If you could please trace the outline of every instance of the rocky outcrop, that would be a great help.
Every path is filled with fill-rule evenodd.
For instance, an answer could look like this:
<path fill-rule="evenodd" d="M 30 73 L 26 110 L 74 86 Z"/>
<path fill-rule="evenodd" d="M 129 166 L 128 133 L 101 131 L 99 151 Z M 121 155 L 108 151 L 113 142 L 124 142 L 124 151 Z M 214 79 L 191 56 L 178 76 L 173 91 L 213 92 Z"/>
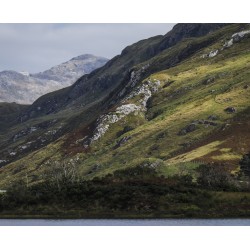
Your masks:
<path fill-rule="evenodd" d="M 197 129 L 199 125 L 204 125 L 202 126 L 207 127 L 211 126 L 214 127 L 218 125 L 218 123 L 213 121 L 218 119 L 217 116 L 213 115 L 212 115 L 208 117 L 208 120 L 201 119 L 193 121 L 192 123 L 188 125 L 184 128 L 179 131 L 178 135 L 182 136 L 192 132 L 196 130 Z"/>
<path fill-rule="evenodd" d="M 209 120 L 200 119 L 200 120 L 193 121 L 193 124 L 201 124 L 202 125 L 203 124 L 204 125 L 217 126 L 217 123 L 213 121 Z"/>
<path fill-rule="evenodd" d="M 207 119 L 210 120 L 215 121 L 213 120 L 218 120 L 218 116 L 216 115 L 210 115 L 210 117 L 209 115 Z"/>
<path fill-rule="evenodd" d="M 224 111 L 228 113 L 235 113 L 236 112 L 236 108 L 234 107 L 227 107 Z"/>
<path fill-rule="evenodd" d="M 218 49 L 210 51 L 208 54 L 204 54 L 200 57 L 202 58 L 206 58 L 206 57 L 210 58 L 214 57 L 218 54 L 219 50 Z"/>
<path fill-rule="evenodd" d="M 116 146 L 115 144 L 114 149 L 118 148 L 125 144 L 127 141 L 131 139 L 131 136 L 126 136 L 122 138 L 116 143 Z"/>
<path fill-rule="evenodd" d="M 106 132 L 109 129 L 110 125 L 117 122 L 126 116 L 132 113 L 136 115 L 140 112 L 145 112 L 147 109 L 147 103 L 152 94 L 153 93 L 157 91 L 160 85 L 160 81 L 155 79 L 154 80 L 154 81 L 149 80 L 145 81 L 142 85 L 136 88 L 131 94 L 124 98 L 121 102 L 122 105 L 116 108 L 116 110 L 100 117 L 97 122 L 97 126 L 91 139 L 91 142 L 95 141 L 102 137 Z M 140 99 L 136 101 L 136 104 L 132 103 L 133 102 L 133 98 L 138 96 L 142 97 Z M 127 103 L 127 102 L 132 102 L 128 104 Z"/>
<path fill-rule="evenodd" d="M 93 137 L 92 136 L 91 142 L 98 140 L 98 139 L 104 135 L 109 128 L 111 124 L 118 122 L 120 120 L 131 113 L 136 112 L 138 113 L 141 110 L 140 107 L 134 104 L 126 104 L 117 108 L 115 112 L 111 112 L 105 115 L 101 116 L 98 120 L 98 124 L 95 130 Z"/>
<path fill-rule="evenodd" d="M 194 131 L 198 128 L 197 127 L 195 123 L 192 123 L 188 125 L 179 132 L 178 135 L 186 135 L 186 134 Z"/>
<path fill-rule="evenodd" d="M 250 30 L 244 30 L 246 31 L 241 31 L 233 34 L 230 39 L 231 40 L 226 41 L 223 46 L 220 50 L 221 51 L 232 46 L 232 45 L 241 41 L 246 35 L 250 34 Z M 216 50 L 211 50 L 208 54 L 204 54 L 200 57 L 203 58 L 212 58 L 218 55 L 219 51 L 219 49 L 214 49 Z"/>
<path fill-rule="evenodd" d="M 225 48 L 231 47 L 234 43 L 236 43 L 240 41 L 248 34 L 250 34 L 250 30 L 246 30 L 244 31 L 243 31 L 236 33 L 231 36 L 231 39 L 224 44 L 222 49 Z"/>

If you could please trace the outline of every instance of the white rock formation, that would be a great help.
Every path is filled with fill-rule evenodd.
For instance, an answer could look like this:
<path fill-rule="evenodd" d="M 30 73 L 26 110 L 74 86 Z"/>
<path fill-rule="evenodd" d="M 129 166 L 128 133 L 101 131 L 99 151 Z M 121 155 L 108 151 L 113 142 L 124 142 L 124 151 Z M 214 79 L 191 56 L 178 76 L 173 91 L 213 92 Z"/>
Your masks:
<path fill-rule="evenodd" d="M 128 86 L 134 87 L 139 81 L 141 79 L 141 75 L 149 66 L 149 64 L 147 64 L 143 66 L 137 70 L 133 70 L 131 73 L 130 80 L 128 83 Z"/>
<path fill-rule="evenodd" d="M 210 51 L 210 53 L 208 55 L 209 58 L 215 57 L 218 53 L 220 51 L 216 50 L 214 50 Z"/>
<path fill-rule="evenodd" d="M 128 96 L 121 101 L 122 105 L 118 107 L 115 111 L 102 116 L 98 119 L 97 126 L 94 133 L 93 137 L 91 139 L 91 143 L 97 140 L 103 136 L 107 131 L 109 129 L 110 125 L 117 122 L 126 116 L 132 113 L 133 113 L 138 116 L 139 112 L 144 112 L 148 109 L 146 109 L 147 102 L 152 95 L 152 93 L 158 91 L 158 89 L 160 85 L 160 81 L 155 79 L 154 80 L 154 81 L 149 80 L 145 81 L 142 85 L 138 87 Z M 123 104 L 133 100 L 132 99 L 139 95 L 143 95 L 140 99 L 136 101 L 136 104 L 132 103 L 128 104 Z"/>
<path fill-rule="evenodd" d="M 250 30 L 246 30 L 244 31 L 240 31 L 242 32 L 235 33 L 232 35 L 230 40 L 224 43 L 223 47 L 220 49 L 223 50 L 224 48 L 228 48 L 230 47 L 236 42 L 240 41 L 246 34 L 250 34 Z M 211 58 L 216 56 L 219 52 L 219 50 L 218 49 L 210 51 L 208 54 L 205 54 L 201 55 L 201 59 L 202 57 L 203 59 L 208 57 Z"/>
<path fill-rule="evenodd" d="M 208 54 L 204 54 L 200 57 L 204 59 L 205 58 L 209 57 L 210 58 L 214 57 L 218 54 L 219 50 L 215 49 L 217 50 L 211 50 Z"/>
<path fill-rule="evenodd" d="M 243 31 L 235 33 L 232 35 L 230 40 L 226 42 L 223 46 L 223 48 L 227 48 L 230 47 L 236 42 L 243 38 L 244 38 L 245 35 L 250 34 L 250 30 L 247 30 Z"/>

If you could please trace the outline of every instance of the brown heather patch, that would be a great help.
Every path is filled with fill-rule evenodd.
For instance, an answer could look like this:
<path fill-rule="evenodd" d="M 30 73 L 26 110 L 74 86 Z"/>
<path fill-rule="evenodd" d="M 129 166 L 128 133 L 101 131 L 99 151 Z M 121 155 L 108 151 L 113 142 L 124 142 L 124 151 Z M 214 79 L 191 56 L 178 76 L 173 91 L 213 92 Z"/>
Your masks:
<path fill-rule="evenodd" d="M 90 147 L 86 148 L 83 147 L 82 143 L 78 143 L 77 145 L 76 141 L 92 134 L 95 127 L 95 122 L 92 122 L 90 125 L 82 127 L 71 132 L 67 135 L 65 140 L 62 146 L 62 150 L 64 151 L 65 155 L 73 156 L 77 154 L 78 153 L 86 153 L 90 152 Z"/>
<path fill-rule="evenodd" d="M 237 168 L 239 164 L 239 158 L 244 154 L 250 151 L 250 121 L 246 114 L 245 118 L 243 113 L 240 118 L 235 117 L 224 130 L 222 129 L 215 131 L 203 140 L 197 143 L 192 145 L 186 152 L 181 152 L 188 154 L 194 150 L 206 145 L 207 145 L 216 141 L 221 141 L 222 143 L 216 146 L 216 150 L 209 152 L 203 156 L 197 158 L 194 160 L 205 162 L 209 162 L 222 163 L 231 169 Z M 226 153 L 223 149 L 228 149 Z"/>

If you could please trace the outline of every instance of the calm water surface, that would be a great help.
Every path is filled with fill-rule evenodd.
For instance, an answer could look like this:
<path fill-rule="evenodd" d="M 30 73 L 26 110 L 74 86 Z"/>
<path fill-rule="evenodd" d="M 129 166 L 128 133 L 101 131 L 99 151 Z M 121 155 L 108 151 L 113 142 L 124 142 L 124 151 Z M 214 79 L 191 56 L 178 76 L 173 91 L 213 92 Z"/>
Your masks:
<path fill-rule="evenodd" d="M 135 220 L 129 219 L 78 219 L 74 220 L 70 219 L 64 220 L 37 219 L 0 219 L 0 226 L 250 226 L 250 219 L 133 219 Z"/>

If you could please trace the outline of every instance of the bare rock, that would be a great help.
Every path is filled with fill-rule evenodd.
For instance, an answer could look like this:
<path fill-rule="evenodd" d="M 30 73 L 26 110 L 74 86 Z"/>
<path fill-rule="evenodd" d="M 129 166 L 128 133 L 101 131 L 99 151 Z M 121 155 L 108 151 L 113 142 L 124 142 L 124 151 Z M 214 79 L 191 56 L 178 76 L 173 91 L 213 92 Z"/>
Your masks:
<path fill-rule="evenodd" d="M 114 149 L 121 147 L 124 143 L 125 144 L 130 138 L 131 140 L 131 136 L 126 136 L 124 137 L 118 141 L 116 145 L 115 144 Z"/>
<path fill-rule="evenodd" d="M 226 107 L 228 108 L 224 109 L 225 112 L 230 113 L 235 113 L 236 112 L 236 108 L 234 107 Z"/>
<path fill-rule="evenodd" d="M 217 126 L 217 123 L 210 121 L 205 120 L 204 123 L 204 124 L 213 126 Z"/>
<path fill-rule="evenodd" d="M 215 121 L 213 120 L 218 120 L 218 116 L 214 115 L 211 115 L 206 119 L 210 120 Z"/>
<path fill-rule="evenodd" d="M 194 131 L 198 128 L 197 127 L 195 123 L 192 123 L 188 125 L 179 132 L 178 135 L 186 135 L 186 134 Z"/>

